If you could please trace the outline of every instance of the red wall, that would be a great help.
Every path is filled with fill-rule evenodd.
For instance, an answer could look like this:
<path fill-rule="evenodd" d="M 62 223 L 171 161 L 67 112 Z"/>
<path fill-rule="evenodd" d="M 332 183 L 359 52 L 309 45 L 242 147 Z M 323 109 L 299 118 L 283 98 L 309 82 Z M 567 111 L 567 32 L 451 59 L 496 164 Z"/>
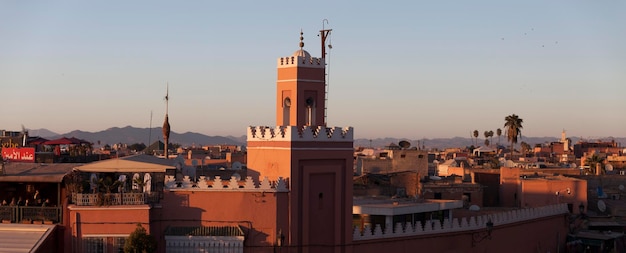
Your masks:
<path fill-rule="evenodd" d="M 163 233 L 168 226 L 241 226 L 246 236 L 245 247 L 268 246 L 273 246 L 279 229 L 287 231 L 288 218 L 287 211 L 287 193 L 267 192 L 245 192 L 237 190 L 229 191 L 195 191 L 165 191 L 162 201 L 162 207 L 152 209 L 151 214 L 151 232 L 158 238 L 160 250 L 165 248 L 165 241 Z"/>
<path fill-rule="evenodd" d="M 437 234 L 376 240 L 354 241 L 352 251 L 361 253 L 378 252 L 391 252 L 398 253 L 421 252 L 453 253 L 462 252 L 505 252 L 512 253 L 517 252 L 521 253 L 536 252 L 564 252 L 565 240 L 568 230 L 568 224 L 566 215 L 558 215 L 534 220 L 499 226 L 496 223 L 491 234 L 491 239 L 486 238 L 472 246 L 473 237 L 473 233 L 463 232 L 453 233 Z M 560 251 L 556 249 L 560 246 Z"/>
<path fill-rule="evenodd" d="M 571 180 L 523 180 L 521 187 L 521 202 L 524 207 L 536 207 L 563 203 L 567 203 L 571 205 L 571 211 L 575 213 L 579 213 L 579 209 L 578 207 L 581 203 L 587 206 L 587 186 L 586 181 L 569 179 Z M 557 196 L 556 192 L 560 192 Z"/>
<path fill-rule="evenodd" d="M 150 205 L 122 206 L 86 206 L 84 207 L 71 205 L 73 206 L 68 207 L 69 219 L 69 230 L 72 238 L 68 238 L 65 242 L 65 249 L 69 252 L 71 248 L 80 251 L 81 247 L 79 238 L 89 235 L 112 235 L 116 236 L 123 235 L 128 235 L 135 230 L 137 223 L 141 223 L 146 230 L 150 231 Z"/>

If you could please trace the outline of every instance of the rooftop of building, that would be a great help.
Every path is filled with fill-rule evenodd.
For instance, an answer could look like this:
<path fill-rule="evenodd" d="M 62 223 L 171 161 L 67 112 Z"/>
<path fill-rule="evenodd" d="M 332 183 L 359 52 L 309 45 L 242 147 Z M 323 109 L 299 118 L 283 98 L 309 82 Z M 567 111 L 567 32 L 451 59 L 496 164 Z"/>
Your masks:
<path fill-rule="evenodd" d="M 546 180 L 557 181 L 555 180 L 562 181 L 581 181 L 581 179 L 559 175 L 547 174 L 538 174 L 534 175 L 522 175 L 520 178 L 523 180 Z"/>
<path fill-rule="evenodd" d="M 353 214 L 384 215 L 398 215 L 446 210 L 455 209 L 463 207 L 463 200 L 444 200 L 422 199 L 397 198 L 379 197 L 360 197 L 353 199 Z"/>
<path fill-rule="evenodd" d="M 119 158 L 104 160 L 83 165 L 76 168 L 78 170 L 84 172 L 165 172 L 166 169 L 174 169 L 180 162 L 180 166 L 184 166 L 184 159 L 164 159 L 149 155 L 140 154 L 138 155 L 128 156 Z"/>
<path fill-rule="evenodd" d="M 56 225 L 9 224 L 0 224 L 0 243 L 1 247 L 0 251 L 5 252 L 38 252 L 39 248 L 48 236 L 53 235 L 53 232 Z"/>
<path fill-rule="evenodd" d="M 0 182 L 37 182 L 58 183 L 62 182 L 64 176 L 70 173 L 76 167 L 83 165 L 82 163 L 21 163 L 9 162 L 4 165 L 3 175 L 0 175 Z"/>

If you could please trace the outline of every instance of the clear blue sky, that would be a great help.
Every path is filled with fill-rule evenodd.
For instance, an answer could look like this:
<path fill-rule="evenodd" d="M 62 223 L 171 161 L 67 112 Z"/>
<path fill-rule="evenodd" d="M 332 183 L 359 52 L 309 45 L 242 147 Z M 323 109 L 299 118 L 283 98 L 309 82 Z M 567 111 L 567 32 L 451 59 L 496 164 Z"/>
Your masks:
<path fill-rule="evenodd" d="M 515 113 L 524 120 L 523 136 L 559 136 L 564 128 L 570 137 L 626 136 L 626 1 L 519 1 L 515 3 L 499 1 L 408 1 L 404 2 L 320 1 L 1 1 L 0 6 L 0 129 L 13 130 L 46 128 L 62 134 L 77 129 L 93 132 L 122 126 L 149 127 L 153 111 L 152 127 L 163 123 L 165 86 L 170 83 L 170 123 L 174 132 L 197 132 L 209 135 L 243 135 L 248 125 L 275 125 L 275 96 L 276 58 L 290 55 L 298 49 L 299 31 L 303 28 L 306 48 L 313 56 L 320 56 L 318 32 L 327 18 L 326 28 L 332 28 L 329 71 L 330 79 L 328 122 L 330 126 L 353 126 L 357 138 L 397 137 L 404 138 L 468 137 L 475 128 L 481 132 L 503 128 L 505 116 Z"/>

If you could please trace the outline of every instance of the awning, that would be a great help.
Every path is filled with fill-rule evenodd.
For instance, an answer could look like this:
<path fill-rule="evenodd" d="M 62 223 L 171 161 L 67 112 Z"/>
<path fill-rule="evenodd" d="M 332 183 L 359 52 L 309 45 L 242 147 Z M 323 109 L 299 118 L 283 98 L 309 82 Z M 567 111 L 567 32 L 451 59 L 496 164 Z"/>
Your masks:
<path fill-rule="evenodd" d="M 147 155 L 134 155 L 136 156 L 131 156 L 119 158 L 104 160 L 87 164 L 74 169 L 83 172 L 143 172 L 164 172 L 168 169 L 176 169 L 176 160 L 171 159 L 167 160 Z"/>

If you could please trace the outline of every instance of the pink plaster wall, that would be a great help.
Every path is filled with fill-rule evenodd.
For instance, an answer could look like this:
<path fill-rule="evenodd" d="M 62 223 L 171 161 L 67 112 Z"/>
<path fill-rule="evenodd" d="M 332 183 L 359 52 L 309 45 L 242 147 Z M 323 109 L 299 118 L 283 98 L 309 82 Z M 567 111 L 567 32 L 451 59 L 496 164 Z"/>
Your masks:
<path fill-rule="evenodd" d="M 582 202 L 586 207 L 587 203 L 587 182 L 583 180 L 521 180 L 521 202 L 524 207 L 536 207 L 555 204 L 566 203 L 570 204 L 571 211 L 576 214 L 579 213 L 578 207 Z"/>
<path fill-rule="evenodd" d="M 245 246 L 251 247 L 262 246 L 272 246 L 276 240 L 276 236 L 279 229 L 287 231 L 288 218 L 287 211 L 287 193 L 267 192 L 215 191 L 165 191 L 161 208 L 154 208 L 151 213 L 152 230 L 154 235 L 160 240 L 160 248 L 165 248 L 163 231 L 169 226 L 241 226 L 246 236 Z"/>
<path fill-rule="evenodd" d="M 79 239 L 87 235 L 128 235 L 134 231 L 137 223 L 141 223 L 146 230 L 150 232 L 150 208 L 148 205 L 126 206 L 91 206 L 81 207 L 73 205 L 67 208 L 69 215 L 69 228 L 70 238 L 65 240 L 65 250 L 74 249 L 80 251 L 82 247 Z"/>
<path fill-rule="evenodd" d="M 69 220 L 73 235 L 98 234 L 128 234 L 134 230 L 137 223 L 141 223 L 148 231 L 150 229 L 149 224 L 149 208 L 146 204 L 141 206 L 145 209 L 120 209 L 112 207 L 93 207 L 93 206 L 82 208 L 70 208 L 70 220 Z"/>
<path fill-rule="evenodd" d="M 278 68 L 277 72 L 276 119 L 276 125 L 283 125 L 283 103 L 285 96 L 289 96 L 291 100 L 290 123 L 287 125 L 296 126 L 300 126 L 305 125 L 305 112 L 306 108 L 305 101 L 309 96 L 315 98 L 315 125 L 326 125 L 324 121 L 325 96 L 325 77 L 323 68 L 315 68 L 297 67 L 282 68 Z"/>

